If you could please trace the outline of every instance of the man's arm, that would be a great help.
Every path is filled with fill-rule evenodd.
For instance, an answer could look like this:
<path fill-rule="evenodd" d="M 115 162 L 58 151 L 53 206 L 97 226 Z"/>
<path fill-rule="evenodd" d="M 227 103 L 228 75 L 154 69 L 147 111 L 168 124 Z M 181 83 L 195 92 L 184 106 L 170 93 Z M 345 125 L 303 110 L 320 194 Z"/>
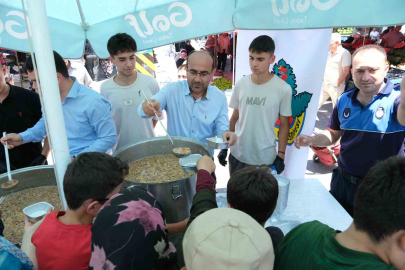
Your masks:
<path fill-rule="evenodd" d="M 23 144 L 31 142 L 39 142 L 45 139 L 46 133 L 45 123 L 44 122 L 43 117 L 41 117 L 41 119 L 32 127 L 21 133 L 18 134 L 21 136 L 22 136 L 23 142 Z"/>
<path fill-rule="evenodd" d="M 190 218 L 186 218 L 186 219 L 180 222 L 168 224 L 166 224 L 166 227 L 168 231 L 169 236 L 170 235 L 172 235 L 180 233 L 184 233 L 186 230 L 189 219 Z"/>
<path fill-rule="evenodd" d="M 50 145 L 49 147 L 48 137 L 46 137 L 44 141 L 44 144 L 42 148 L 41 154 L 38 156 L 33 160 L 32 161 L 29 166 L 37 166 L 44 165 L 46 161 L 50 151 Z"/>
<path fill-rule="evenodd" d="M 345 80 L 350 71 L 350 66 L 346 66 L 342 68 L 343 72 L 342 73 L 339 77 L 337 82 L 337 86 L 340 86 Z"/>
<path fill-rule="evenodd" d="M 289 129 L 289 117 L 284 116 L 280 115 L 280 124 L 278 138 L 278 156 L 280 156 L 284 161 L 285 157 L 285 153 L 287 145 L 288 139 Z"/>
<path fill-rule="evenodd" d="M 340 124 L 338 108 L 340 104 L 339 100 L 337 104 L 333 109 L 331 116 L 327 124 L 328 129 L 324 131 L 320 134 L 312 136 L 312 137 L 305 135 L 299 135 L 294 141 L 296 148 L 300 149 L 300 147 L 305 146 L 325 147 L 330 146 L 337 142 L 340 138 L 342 134 Z"/>
<path fill-rule="evenodd" d="M 215 208 L 218 208 L 216 200 L 215 181 L 211 175 L 215 170 L 215 163 L 209 156 L 204 156 L 197 162 L 196 166 L 198 171 L 197 174 L 196 193 L 193 198 L 192 206 L 190 210 L 190 217 L 187 224 L 187 229 L 191 224 L 197 217 L 205 212 Z M 185 266 L 184 258 L 183 253 L 183 245 L 182 245 L 184 236 L 182 236 L 177 242 L 175 246 L 177 250 L 177 264 L 180 268 Z"/>
<path fill-rule="evenodd" d="M 239 111 L 238 109 L 234 109 L 233 113 L 230 120 L 230 127 L 229 131 L 234 132 L 235 132 L 235 127 L 237 120 L 238 122 L 239 116 Z"/>
<path fill-rule="evenodd" d="M 111 106 L 108 101 L 104 99 L 98 98 L 92 102 L 86 111 L 87 116 L 90 124 L 94 129 L 97 135 L 97 139 L 90 145 L 81 152 L 99 152 L 104 153 L 115 145 L 117 141 L 117 137 L 115 125 L 111 115 Z"/>
<path fill-rule="evenodd" d="M 401 82 L 400 88 L 401 92 L 400 105 L 399 103 L 397 114 L 397 119 L 399 123 L 403 126 L 405 126 L 405 77 L 404 77 Z"/>
<path fill-rule="evenodd" d="M 170 94 L 171 86 L 169 83 L 168 85 L 164 86 L 159 92 L 152 96 L 149 100 L 152 104 L 152 106 L 149 105 L 146 99 L 142 104 L 141 103 L 138 107 L 138 113 L 140 117 L 145 118 L 149 118 L 153 116 L 154 116 L 154 112 L 156 112 L 160 110 L 166 110 L 167 106 L 167 96 Z M 181 89 L 176 89 L 179 90 Z"/>
<path fill-rule="evenodd" d="M 50 147 L 48 139 L 48 137 L 46 137 L 44 141 L 44 143 L 41 154 L 46 157 L 48 157 L 48 156 L 50 152 Z"/>
<path fill-rule="evenodd" d="M 294 141 L 294 143 L 297 149 L 300 149 L 300 147 L 310 146 L 321 147 L 326 147 L 330 146 L 334 144 L 340 139 L 341 135 L 341 130 L 335 130 L 328 128 L 328 129 L 324 131 L 320 134 L 314 135 L 315 136 L 299 135 Z"/>

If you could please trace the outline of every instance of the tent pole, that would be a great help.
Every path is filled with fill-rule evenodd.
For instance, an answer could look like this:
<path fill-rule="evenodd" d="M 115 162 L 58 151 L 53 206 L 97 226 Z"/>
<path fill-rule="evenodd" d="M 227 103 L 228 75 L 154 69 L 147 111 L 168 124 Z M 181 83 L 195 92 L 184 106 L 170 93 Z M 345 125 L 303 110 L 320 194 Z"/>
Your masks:
<path fill-rule="evenodd" d="M 16 57 L 18 72 L 19 72 L 20 82 L 21 87 L 23 87 L 23 80 L 21 76 L 21 72 L 19 62 L 18 55 L 17 51 L 15 51 L 16 53 Z"/>
<path fill-rule="evenodd" d="M 217 39 L 215 34 L 214 37 L 215 41 L 214 54 L 214 61 L 215 59 L 214 63 L 214 67 L 216 70 L 217 66 Z M 215 71 L 218 72 L 218 70 Z"/>
<path fill-rule="evenodd" d="M 63 190 L 63 179 L 67 166 L 70 162 L 70 157 L 64 120 L 59 89 L 56 72 L 48 22 L 48 18 L 46 11 L 45 0 L 38 0 L 36 1 L 27 1 L 28 8 L 29 12 L 33 44 L 35 49 L 35 56 L 41 88 L 43 95 L 43 103 L 44 105 L 43 112 L 46 116 L 49 132 L 48 136 L 53 139 L 51 146 L 54 156 L 54 167 L 59 194 L 63 209 L 66 210 L 67 206 Z"/>
<path fill-rule="evenodd" d="M 233 34 L 233 52 L 232 59 L 233 63 L 232 67 L 233 65 L 232 74 L 232 85 L 235 85 L 235 69 L 236 71 L 235 64 L 236 47 L 236 31 L 234 31 Z"/>
<path fill-rule="evenodd" d="M 76 1 L 79 11 L 82 23 L 82 26 L 85 31 L 87 31 L 87 30 L 89 26 L 85 21 L 85 19 L 83 11 L 81 5 L 80 0 L 76 0 Z"/>

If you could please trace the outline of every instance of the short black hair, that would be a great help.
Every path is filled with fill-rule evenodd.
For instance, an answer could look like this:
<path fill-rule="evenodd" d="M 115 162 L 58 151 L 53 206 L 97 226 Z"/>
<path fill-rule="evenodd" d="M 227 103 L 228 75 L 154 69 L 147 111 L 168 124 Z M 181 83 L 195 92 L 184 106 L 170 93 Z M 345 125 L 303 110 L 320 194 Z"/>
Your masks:
<path fill-rule="evenodd" d="M 67 67 L 65 63 L 63 58 L 55 51 L 53 51 L 55 62 L 56 72 L 61 74 L 64 78 L 69 78 L 68 68 Z M 26 64 L 26 69 L 30 72 L 32 72 L 34 69 L 33 61 L 31 56 L 27 59 Z"/>
<path fill-rule="evenodd" d="M 385 62 L 387 59 L 387 54 L 385 50 L 382 46 L 374 44 L 370 44 L 357 48 L 352 55 L 352 61 L 353 61 L 356 55 L 360 53 L 364 53 L 366 51 L 371 50 L 375 50 L 380 53 L 384 56 Z"/>
<path fill-rule="evenodd" d="M 264 166 L 258 168 L 250 166 L 234 173 L 231 177 L 227 185 L 227 200 L 231 207 L 246 213 L 256 220 L 258 223 L 263 224 L 270 218 L 276 206 L 279 192 L 277 180 L 275 178 L 272 174 L 268 173 L 268 167 Z"/>
<path fill-rule="evenodd" d="M 373 240 L 378 243 L 400 230 L 405 230 L 405 202 L 404 198 L 405 190 L 405 157 L 391 157 L 386 160 L 376 164 L 367 174 L 358 188 L 357 194 L 354 205 L 354 214 L 353 219 L 356 230 L 365 232 Z"/>
<path fill-rule="evenodd" d="M 257 53 L 264 53 L 262 52 L 268 53 L 271 55 L 273 55 L 275 51 L 275 44 L 273 39 L 269 36 L 265 35 L 261 35 L 261 36 L 256 37 L 251 43 L 248 50 Z"/>
<path fill-rule="evenodd" d="M 205 51 L 196 51 L 194 50 L 189 53 L 191 54 L 188 54 L 187 59 L 186 66 L 188 69 L 188 62 L 189 62 L 188 60 L 192 54 L 197 53 L 199 53 L 208 54 L 211 58 L 213 62 L 212 61 L 211 71 L 213 71 L 215 67 L 215 60 L 213 54 L 209 53 L 211 52 Z"/>
<path fill-rule="evenodd" d="M 100 200 L 105 199 L 107 195 L 111 193 L 114 189 L 122 183 L 129 170 L 128 164 L 115 157 L 103 153 L 95 152 L 89 152 L 78 155 L 68 166 L 64 177 L 63 184 L 64 192 L 68 207 L 73 210 L 78 209 L 87 199 Z"/>
<path fill-rule="evenodd" d="M 107 47 L 109 53 L 112 57 L 118 54 L 119 53 L 132 52 L 136 52 L 137 50 L 137 46 L 136 42 L 133 37 L 125 33 L 118 33 L 114 35 L 108 40 Z"/>

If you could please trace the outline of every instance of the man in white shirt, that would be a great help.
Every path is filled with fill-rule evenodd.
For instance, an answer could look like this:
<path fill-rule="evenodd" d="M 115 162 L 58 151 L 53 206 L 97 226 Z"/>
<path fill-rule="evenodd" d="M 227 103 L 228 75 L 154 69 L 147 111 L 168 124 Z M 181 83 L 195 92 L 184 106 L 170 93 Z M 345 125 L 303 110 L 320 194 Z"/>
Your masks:
<path fill-rule="evenodd" d="M 64 59 L 66 65 L 68 69 L 69 75 L 70 76 L 75 77 L 77 81 L 81 84 L 86 86 L 92 88 L 91 86 L 93 82 L 88 72 L 84 66 L 83 64 L 73 62 L 68 59 Z"/>
<path fill-rule="evenodd" d="M 238 137 L 236 144 L 231 147 L 231 153 L 229 159 L 229 165 L 230 175 L 239 170 L 249 165 L 275 165 L 278 174 L 284 170 L 284 162 L 289 130 L 289 118 L 292 114 L 291 105 L 292 89 L 287 83 L 277 76 L 269 72 L 269 66 L 275 62 L 275 45 L 273 39 L 265 34 L 254 39 L 249 47 L 249 62 L 252 74 L 241 78 L 236 84 L 229 106 L 234 109 L 230 122 L 230 131 L 235 132 Z M 274 125 L 280 115 L 281 122 L 278 137 L 278 152 L 276 152 L 276 137 Z M 235 128 L 236 121 L 238 124 Z"/>
<path fill-rule="evenodd" d="M 370 32 L 370 38 L 373 40 L 378 40 L 378 39 L 380 35 L 380 34 L 377 30 L 376 32 L 376 28 L 373 28 L 373 31 Z"/>
<path fill-rule="evenodd" d="M 124 33 L 118 33 L 110 38 L 107 45 L 107 48 L 110 54 L 110 59 L 117 69 L 117 75 L 103 83 L 100 87 L 100 93 L 111 103 L 112 109 L 112 113 L 116 127 L 118 139 L 117 144 L 113 151 L 138 142 L 155 136 L 154 131 L 154 127 L 157 123 L 157 119 L 144 119 L 139 116 L 137 112 L 138 105 L 142 103 L 145 99 L 142 93 L 142 90 L 149 99 L 159 91 L 158 82 L 152 77 L 135 71 L 136 56 L 137 46 L 135 40 L 130 36 Z"/>
<path fill-rule="evenodd" d="M 318 109 L 323 105 L 326 100 L 330 97 L 334 108 L 338 99 L 344 91 L 346 83 L 345 82 L 346 78 L 350 71 L 351 61 L 351 56 L 350 52 L 345 49 L 341 46 L 341 35 L 338 33 L 332 33 L 331 39 L 325 72 L 323 84 L 320 97 Z"/>

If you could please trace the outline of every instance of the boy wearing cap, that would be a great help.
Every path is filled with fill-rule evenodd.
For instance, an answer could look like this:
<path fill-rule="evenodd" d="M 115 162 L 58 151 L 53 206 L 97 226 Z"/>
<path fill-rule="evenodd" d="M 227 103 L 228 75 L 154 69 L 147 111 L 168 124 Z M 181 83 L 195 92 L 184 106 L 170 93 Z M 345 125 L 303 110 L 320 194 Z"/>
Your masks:
<path fill-rule="evenodd" d="M 298 269 L 302 270 L 311 269 L 354 269 L 358 270 L 381 269 L 405 269 L 405 202 L 403 198 L 405 193 L 405 157 L 392 157 L 372 167 L 358 188 L 354 206 L 353 224 L 343 232 L 337 231 L 318 221 L 314 221 L 303 224 L 290 231 L 276 249 L 275 269 Z"/>
<path fill-rule="evenodd" d="M 272 269 L 274 261 L 274 253 L 273 248 L 269 234 L 254 219 L 244 212 L 234 209 L 228 209 L 218 208 L 216 202 L 215 181 L 211 175 L 215 170 L 215 164 L 210 157 L 204 156 L 197 163 L 197 167 L 198 171 L 196 188 L 197 192 L 193 199 L 193 203 L 190 212 L 190 217 L 184 239 L 179 239 L 176 246 L 179 266 L 186 266 L 188 270 L 208 269 L 212 270 L 219 269 L 267 269 Z"/>
<path fill-rule="evenodd" d="M 253 167 L 245 168 L 234 173 L 228 182 L 227 187 L 227 195 L 228 207 L 239 210 L 249 215 L 253 218 L 264 228 L 266 221 L 270 218 L 274 211 L 277 203 L 278 195 L 278 183 L 272 174 L 269 174 L 267 165 L 259 168 Z M 265 229 L 270 234 L 274 250 L 280 242 L 284 236 L 283 232 L 278 227 L 270 226 Z"/>

